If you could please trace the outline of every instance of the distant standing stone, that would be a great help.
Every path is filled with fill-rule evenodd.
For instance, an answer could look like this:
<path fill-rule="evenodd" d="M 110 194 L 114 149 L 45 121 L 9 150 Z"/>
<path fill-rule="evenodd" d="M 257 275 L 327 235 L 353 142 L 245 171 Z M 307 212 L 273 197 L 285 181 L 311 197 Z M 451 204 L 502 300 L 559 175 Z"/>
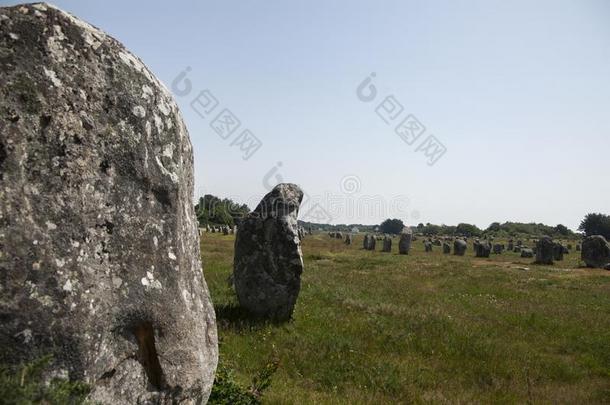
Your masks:
<path fill-rule="evenodd" d="M 410 249 L 413 235 L 411 231 L 404 232 L 403 230 L 403 233 L 401 233 L 398 245 L 399 250 L 399 254 L 408 254 Z"/>
<path fill-rule="evenodd" d="M 346 234 L 345 239 L 345 244 L 347 245 L 351 245 L 352 243 L 352 235 L 350 234 Z"/>
<path fill-rule="evenodd" d="M 543 237 L 538 240 L 536 247 L 536 263 L 541 264 L 552 265 L 554 262 L 554 254 L 556 247 L 556 245 L 550 237 Z"/>
<path fill-rule="evenodd" d="M 602 268 L 610 262 L 610 246 L 604 237 L 599 235 L 586 237 L 582 242 L 581 259 L 586 263 L 587 267 L 598 268 Z"/>
<path fill-rule="evenodd" d="M 223 226 L 222 229 L 223 235 L 228 235 L 229 233 L 229 227 L 227 226 Z"/>
<path fill-rule="evenodd" d="M 493 253 L 496 254 L 501 254 L 504 246 L 500 244 L 494 244 L 493 249 Z"/>
<path fill-rule="evenodd" d="M 532 258 L 534 257 L 534 253 L 532 249 L 527 248 L 523 248 L 521 251 L 521 257 L 524 258 Z"/>
<path fill-rule="evenodd" d="M 392 240 L 390 237 L 386 236 L 383 241 L 382 253 L 383 252 L 391 252 L 392 246 Z"/>
<path fill-rule="evenodd" d="M 443 242 L 443 253 L 446 254 L 450 254 L 451 252 L 451 247 L 449 243 L 445 242 Z"/>
<path fill-rule="evenodd" d="M 363 249 L 368 250 L 369 250 L 369 246 L 370 242 L 369 243 L 370 237 L 370 235 L 369 234 L 365 234 L 363 241 Z"/>
<path fill-rule="evenodd" d="M 489 241 L 485 240 L 483 241 L 479 241 L 475 246 L 475 256 L 478 257 L 487 258 L 490 256 L 491 250 L 491 245 Z"/>
<path fill-rule="evenodd" d="M 240 305 L 259 317 L 281 321 L 290 320 L 300 289 L 300 279 L 303 269 L 303 263 L 300 240 L 298 236 L 297 215 L 304 194 L 296 184 L 283 183 L 278 185 L 262 199 L 257 208 L 242 220 L 235 242 L 234 275 L 235 288 Z"/>
<path fill-rule="evenodd" d="M 335 238 L 338 239 L 343 239 L 343 234 L 340 232 L 336 232 L 335 234 Z"/>
<path fill-rule="evenodd" d="M 564 250 L 565 249 L 559 242 L 555 243 L 553 250 L 553 259 L 556 261 L 561 261 L 563 260 Z"/>
<path fill-rule="evenodd" d="M 465 253 L 467 249 L 467 242 L 459 238 L 454 241 L 454 255 L 460 256 L 464 256 Z"/>
<path fill-rule="evenodd" d="M 433 248 L 433 245 L 431 241 L 427 240 L 424 242 L 425 252 L 432 252 Z"/>
<path fill-rule="evenodd" d="M 513 251 L 514 249 L 514 243 L 512 239 L 511 238 L 508 242 L 508 246 L 507 250 L 509 251 Z"/>

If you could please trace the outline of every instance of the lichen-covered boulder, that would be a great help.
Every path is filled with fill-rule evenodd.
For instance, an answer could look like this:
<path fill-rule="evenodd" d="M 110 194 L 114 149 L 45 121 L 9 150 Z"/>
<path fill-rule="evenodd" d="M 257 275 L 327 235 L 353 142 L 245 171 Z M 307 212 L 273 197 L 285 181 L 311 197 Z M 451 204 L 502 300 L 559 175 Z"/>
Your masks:
<path fill-rule="evenodd" d="M 465 253 L 467 249 L 467 243 L 465 240 L 459 239 L 455 239 L 453 246 L 454 251 L 454 255 L 460 256 L 464 256 Z"/>
<path fill-rule="evenodd" d="M 403 229 L 403 230 L 400 235 L 398 244 L 399 254 L 408 254 L 410 249 L 413 238 L 413 236 L 412 231 L 408 228 Z"/>
<path fill-rule="evenodd" d="M 16 364 L 53 354 L 50 374 L 89 383 L 92 402 L 119 404 L 150 403 L 199 403 L 207 400 L 213 382 L 218 353 L 215 316 L 201 268 L 198 233 L 193 206 L 193 155 L 190 140 L 177 106 L 168 91 L 138 58 L 102 31 L 54 7 L 42 3 L 0 9 L 0 319 L 0 363 Z"/>
<path fill-rule="evenodd" d="M 304 194 L 296 184 L 281 183 L 264 197 L 254 211 L 242 220 L 235 241 L 234 268 L 234 278 L 235 288 L 240 305 L 256 316 L 277 321 L 285 321 L 290 319 L 300 290 L 300 278 L 303 271 L 303 262 L 297 222 L 298 212 Z"/>
<path fill-rule="evenodd" d="M 538 264 L 543 264 L 550 265 L 554 264 L 554 255 L 556 247 L 556 243 L 549 237 L 542 237 L 537 241 L 536 248 L 536 258 L 535 262 Z"/>
<path fill-rule="evenodd" d="M 602 235 L 593 235 L 585 238 L 582 243 L 581 252 L 581 259 L 586 263 L 587 267 L 598 268 L 603 268 L 606 264 L 610 263 L 610 245 Z"/>

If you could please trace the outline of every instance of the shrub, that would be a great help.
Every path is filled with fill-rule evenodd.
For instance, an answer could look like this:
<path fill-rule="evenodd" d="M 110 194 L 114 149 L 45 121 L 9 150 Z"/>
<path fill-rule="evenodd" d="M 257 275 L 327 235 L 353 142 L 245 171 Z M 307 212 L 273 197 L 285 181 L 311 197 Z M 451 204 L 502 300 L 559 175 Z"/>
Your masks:
<path fill-rule="evenodd" d="M 272 377 L 276 371 L 279 364 L 277 360 L 272 360 L 266 364 L 255 376 L 249 389 L 245 388 L 236 382 L 233 371 L 223 363 L 219 363 L 217 368 L 215 380 L 212 389 L 208 404 L 213 404 L 222 405 L 226 404 L 239 405 L 260 405 L 263 392 L 270 386 Z"/>

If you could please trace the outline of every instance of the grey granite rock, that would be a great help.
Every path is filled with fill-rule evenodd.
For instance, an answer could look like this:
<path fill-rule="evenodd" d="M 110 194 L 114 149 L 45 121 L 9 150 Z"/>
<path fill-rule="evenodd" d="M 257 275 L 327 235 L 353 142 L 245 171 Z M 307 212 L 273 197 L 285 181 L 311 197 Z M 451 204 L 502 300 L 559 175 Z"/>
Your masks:
<path fill-rule="evenodd" d="M 31 4 L 0 9 L 0 217 L 1 225 L 0 288 L 0 362 L 14 364 L 52 354 L 51 373 L 91 384 L 91 402 L 119 404 L 150 403 L 199 403 L 207 401 L 214 377 L 218 354 L 215 316 L 201 268 L 197 223 L 193 207 L 193 155 L 189 136 L 178 108 L 168 91 L 140 60 L 107 34 L 75 17 L 47 4 Z"/>
<path fill-rule="evenodd" d="M 278 185 L 262 199 L 256 209 L 242 220 L 235 242 L 234 273 L 235 288 L 240 305 L 256 316 L 277 321 L 285 321 L 291 318 L 300 289 L 300 277 L 304 269 L 297 222 L 298 212 L 304 194 L 296 184 L 283 183 Z"/>

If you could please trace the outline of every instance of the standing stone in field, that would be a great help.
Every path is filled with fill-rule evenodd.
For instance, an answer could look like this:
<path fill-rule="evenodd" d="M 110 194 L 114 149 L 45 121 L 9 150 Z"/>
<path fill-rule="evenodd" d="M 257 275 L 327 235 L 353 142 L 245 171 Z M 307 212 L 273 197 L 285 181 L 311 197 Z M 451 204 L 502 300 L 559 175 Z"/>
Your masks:
<path fill-rule="evenodd" d="M 207 233 L 210 233 L 211 231 L 209 224 L 208 226 L 207 224 L 205 228 Z"/>
<path fill-rule="evenodd" d="M 346 234 L 345 239 L 345 244 L 347 245 L 351 245 L 352 243 L 352 235 L 350 234 Z"/>
<path fill-rule="evenodd" d="M 13 366 L 49 355 L 54 356 L 43 378 L 47 382 L 53 377 L 65 377 L 91 385 L 90 403 L 119 404 L 206 403 L 213 383 L 218 353 L 215 314 L 202 272 L 197 227 L 193 204 L 193 154 L 189 135 L 173 97 L 141 61 L 117 41 L 91 25 L 52 6 L 42 3 L 0 8 L 0 363 Z"/>
<path fill-rule="evenodd" d="M 475 245 L 475 256 L 478 257 L 487 258 L 490 256 L 491 250 L 491 245 L 488 240 L 484 240 L 482 241 L 478 241 L 480 242 Z"/>
<path fill-rule="evenodd" d="M 335 238 L 337 239 L 341 239 L 342 241 L 343 237 L 343 234 L 340 232 L 336 232 L 335 234 Z"/>
<path fill-rule="evenodd" d="M 531 249 L 527 248 L 523 248 L 521 251 L 521 257 L 524 258 L 533 258 L 534 256 L 534 251 Z"/>
<path fill-rule="evenodd" d="M 256 208 L 242 220 L 235 242 L 234 275 L 235 288 L 240 305 L 258 317 L 281 321 L 290 320 L 300 289 L 300 279 L 303 268 L 303 263 L 300 240 L 298 236 L 297 215 L 303 196 L 301 189 L 296 184 L 281 183 L 265 196 Z"/>
<path fill-rule="evenodd" d="M 610 262 L 610 246 L 604 237 L 599 235 L 586 237 L 582 242 L 581 259 L 586 263 L 587 267 L 599 268 L 603 268 L 606 264 Z"/>
<path fill-rule="evenodd" d="M 308 234 L 311 235 L 313 234 L 313 230 L 311 226 L 309 226 L 308 229 Z"/>
<path fill-rule="evenodd" d="M 216 233 L 216 228 L 214 227 L 211 228 L 211 233 Z"/>
<path fill-rule="evenodd" d="M 424 242 L 425 252 L 432 252 L 433 248 L 433 245 L 431 241 L 428 240 Z"/>
<path fill-rule="evenodd" d="M 453 249 L 454 247 L 454 255 L 463 256 L 464 256 L 465 253 L 467 249 L 467 242 L 463 240 L 458 238 L 459 239 L 455 239 Z"/>
<path fill-rule="evenodd" d="M 433 245 L 437 246 L 441 246 L 442 244 L 441 240 L 437 239 L 436 238 L 433 242 L 432 241 Z"/>
<path fill-rule="evenodd" d="M 559 242 L 555 243 L 553 250 L 553 259 L 556 261 L 562 261 L 563 259 L 564 252 L 564 248 Z"/>
<path fill-rule="evenodd" d="M 403 230 L 403 231 L 400 235 L 398 246 L 399 250 L 399 254 L 408 254 L 410 249 L 413 235 L 411 231 L 407 229 L 407 231 Z"/>
<path fill-rule="evenodd" d="M 391 237 L 386 236 L 383 241 L 382 253 L 383 252 L 391 252 L 392 246 L 392 241 Z"/>
<path fill-rule="evenodd" d="M 229 230 L 228 226 L 223 226 L 222 229 L 223 235 L 227 235 L 229 234 Z"/>
<path fill-rule="evenodd" d="M 450 254 L 451 252 L 451 247 L 449 243 L 445 242 L 444 241 L 442 246 L 443 248 L 443 253 L 446 254 Z"/>
<path fill-rule="evenodd" d="M 363 249 L 368 250 L 369 248 L 369 242 L 370 236 L 369 234 L 365 234 L 363 241 Z"/>
<path fill-rule="evenodd" d="M 503 245 L 499 244 L 494 244 L 493 247 L 493 253 L 496 254 L 501 254 L 503 250 Z"/>
<path fill-rule="evenodd" d="M 511 238 L 508 242 L 508 246 L 507 250 L 509 251 L 513 251 L 514 249 L 514 243 L 512 239 Z"/>
<path fill-rule="evenodd" d="M 373 236 L 372 235 L 369 239 L 368 251 L 369 250 L 374 251 L 376 248 L 376 238 Z"/>
<path fill-rule="evenodd" d="M 538 240 L 536 247 L 536 264 L 543 264 L 552 265 L 554 262 L 554 254 L 556 247 L 556 245 L 550 237 L 543 237 Z"/>

